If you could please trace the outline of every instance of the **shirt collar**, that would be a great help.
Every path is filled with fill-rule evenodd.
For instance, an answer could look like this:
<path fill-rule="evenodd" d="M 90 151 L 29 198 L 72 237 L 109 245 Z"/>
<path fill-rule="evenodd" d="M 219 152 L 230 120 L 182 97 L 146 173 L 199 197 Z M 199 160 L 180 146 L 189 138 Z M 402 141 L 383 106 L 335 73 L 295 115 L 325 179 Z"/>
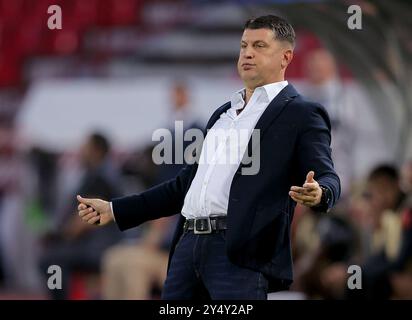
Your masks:
<path fill-rule="evenodd" d="M 284 88 L 288 85 L 288 81 L 284 80 L 279 82 L 272 83 L 259 87 L 255 88 L 255 92 L 261 91 L 264 95 L 268 102 L 272 101 L 279 93 Z M 235 109 L 236 110 L 242 109 L 244 106 L 245 101 L 244 100 L 245 92 L 245 88 L 244 88 L 240 90 L 239 90 L 232 95 L 231 100 L 231 107 Z"/>
<path fill-rule="evenodd" d="M 244 102 L 245 93 L 245 89 L 244 88 L 240 90 L 239 90 L 232 95 L 231 100 L 231 107 L 235 109 L 235 110 L 239 110 L 243 108 L 244 106 L 245 100 Z"/>
<path fill-rule="evenodd" d="M 273 100 L 280 92 L 281 91 L 288 85 L 288 81 L 284 80 L 284 81 L 277 82 L 268 84 L 262 87 L 265 89 L 269 102 Z"/>

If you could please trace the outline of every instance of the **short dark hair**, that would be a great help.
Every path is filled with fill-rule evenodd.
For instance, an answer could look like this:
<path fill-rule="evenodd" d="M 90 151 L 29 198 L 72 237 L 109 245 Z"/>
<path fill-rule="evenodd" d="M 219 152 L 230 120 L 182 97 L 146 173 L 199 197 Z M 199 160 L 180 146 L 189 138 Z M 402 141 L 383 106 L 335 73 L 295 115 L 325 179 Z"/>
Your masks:
<path fill-rule="evenodd" d="M 393 165 L 389 164 L 381 164 L 376 167 L 370 172 L 369 177 L 369 181 L 384 178 L 394 183 L 398 183 L 399 179 L 399 173 L 397 169 Z"/>
<path fill-rule="evenodd" d="M 282 41 L 288 41 L 293 47 L 295 44 L 295 39 L 296 37 L 295 32 L 291 24 L 286 20 L 280 17 L 273 15 L 266 15 L 255 18 L 249 19 L 245 24 L 244 29 L 259 29 L 263 28 L 272 30 L 275 35 L 275 39 Z"/>
<path fill-rule="evenodd" d="M 95 132 L 91 134 L 89 139 L 92 144 L 101 154 L 103 156 L 107 155 L 110 150 L 110 144 L 108 140 L 103 134 L 98 132 Z"/>

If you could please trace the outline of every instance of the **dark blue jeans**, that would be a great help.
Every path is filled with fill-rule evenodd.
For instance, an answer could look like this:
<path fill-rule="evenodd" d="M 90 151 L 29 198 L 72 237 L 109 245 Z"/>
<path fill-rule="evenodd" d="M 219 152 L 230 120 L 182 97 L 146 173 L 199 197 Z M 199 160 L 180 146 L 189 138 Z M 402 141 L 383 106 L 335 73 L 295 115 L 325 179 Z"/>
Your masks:
<path fill-rule="evenodd" d="M 170 300 L 185 299 L 216 299 L 220 300 L 229 299 L 267 300 L 268 282 L 262 274 L 262 273 L 245 268 L 240 267 L 230 262 L 226 254 L 225 247 L 225 231 L 204 235 L 195 235 L 192 230 L 183 234 L 176 246 L 171 262 L 167 278 L 165 282 L 162 294 L 162 299 Z"/>

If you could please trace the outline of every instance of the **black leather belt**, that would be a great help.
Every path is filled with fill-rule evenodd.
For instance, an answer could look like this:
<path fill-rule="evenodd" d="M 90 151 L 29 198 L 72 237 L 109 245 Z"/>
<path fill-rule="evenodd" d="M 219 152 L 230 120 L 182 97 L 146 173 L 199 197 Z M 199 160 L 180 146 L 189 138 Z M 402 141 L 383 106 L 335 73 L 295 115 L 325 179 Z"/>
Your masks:
<path fill-rule="evenodd" d="M 187 219 L 184 224 L 183 228 L 185 232 L 192 231 L 196 234 L 209 234 L 215 231 L 216 232 L 227 229 L 226 222 L 226 216 L 217 216 L 215 217 L 203 217 L 192 219 Z"/>

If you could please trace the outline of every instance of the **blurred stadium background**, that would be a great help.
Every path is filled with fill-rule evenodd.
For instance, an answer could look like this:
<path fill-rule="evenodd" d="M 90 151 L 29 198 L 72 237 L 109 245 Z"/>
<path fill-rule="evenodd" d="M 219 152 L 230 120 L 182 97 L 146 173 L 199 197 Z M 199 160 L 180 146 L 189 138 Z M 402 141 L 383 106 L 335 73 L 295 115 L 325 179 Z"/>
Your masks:
<path fill-rule="evenodd" d="M 179 169 L 175 166 L 155 166 L 151 160 L 152 134 L 157 127 L 172 128 L 174 119 L 184 120 L 188 127 L 202 127 L 214 109 L 230 99 L 231 94 L 242 87 L 236 68 L 241 32 L 246 19 L 264 14 L 276 14 L 286 17 L 297 30 L 297 45 L 294 60 L 287 70 L 287 79 L 305 95 L 323 104 L 329 112 L 333 127 L 333 157 L 343 185 L 344 195 L 332 214 L 320 216 L 297 206 L 293 227 L 293 244 L 295 259 L 295 282 L 290 292 L 273 294 L 271 299 L 363 299 L 367 298 L 412 299 L 412 90 L 412 5 L 410 1 L 314 1 L 270 0 L 239 1 L 60 0 L 0 0 L 0 299 L 157 299 L 164 279 L 168 246 L 175 219 L 160 220 L 122 234 L 112 227 L 99 229 L 83 226 L 75 215 L 76 195 L 108 197 L 139 192 L 173 175 Z M 47 290 L 47 267 L 53 264 L 61 265 L 63 274 L 63 290 Z M 353 264 L 362 266 L 363 290 L 347 290 L 347 267 Z M 47 8 L 55 3 L 62 8 L 62 30 L 49 30 Z M 358 4 L 362 10 L 362 30 L 348 29 L 348 6 Z"/>

